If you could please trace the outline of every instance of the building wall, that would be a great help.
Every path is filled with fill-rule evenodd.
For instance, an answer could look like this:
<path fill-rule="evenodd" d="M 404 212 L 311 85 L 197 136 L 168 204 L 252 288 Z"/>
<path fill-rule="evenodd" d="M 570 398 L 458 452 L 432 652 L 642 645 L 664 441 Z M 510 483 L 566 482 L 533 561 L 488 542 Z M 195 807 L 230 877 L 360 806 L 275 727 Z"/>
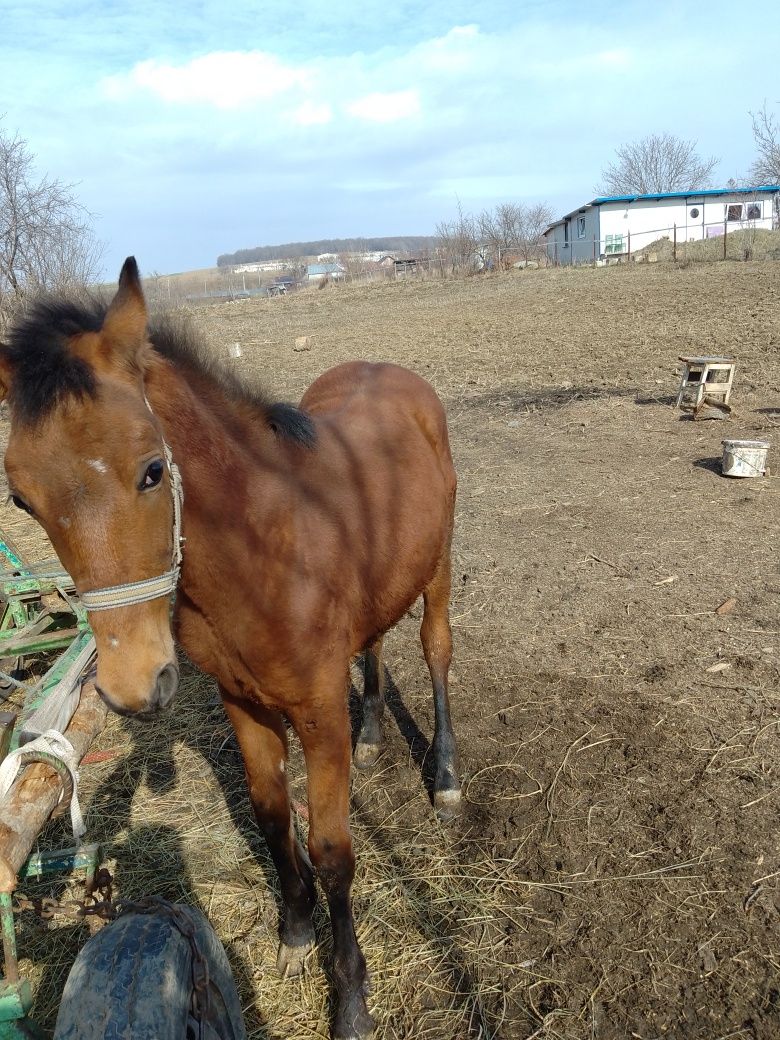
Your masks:
<path fill-rule="evenodd" d="M 265 261 L 263 262 L 251 262 L 233 267 L 233 273 L 251 273 L 281 271 L 288 269 L 288 264 L 283 261 Z"/>
<path fill-rule="evenodd" d="M 593 262 L 595 249 L 598 259 L 628 252 L 628 235 L 632 254 L 662 237 L 673 238 L 676 223 L 678 243 L 723 235 L 724 225 L 727 232 L 756 227 L 770 229 L 777 224 L 776 196 L 766 193 L 752 195 L 739 193 L 710 196 L 691 193 L 689 197 L 629 202 L 612 202 L 585 208 L 551 229 L 546 236 L 548 257 L 551 261 L 563 264 Z"/>
<path fill-rule="evenodd" d="M 602 254 L 626 252 L 628 245 L 628 231 L 631 233 L 631 252 L 642 249 L 662 237 L 673 237 L 676 223 L 678 243 L 723 235 L 724 225 L 727 232 L 756 227 L 770 229 L 773 225 L 773 198 L 770 194 L 757 195 L 733 194 L 714 196 L 692 194 L 684 199 L 641 200 L 627 203 L 615 202 L 601 204 L 600 241 Z M 726 219 L 731 207 L 739 207 L 740 219 Z M 618 248 L 615 236 L 622 236 L 622 250 Z M 738 212 L 734 208 L 730 213 L 734 218 Z M 748 218 L 748 213 L 759 214 Z"/>
<path fill-rule="evenodd" d="M 546 236 L 548 259 L 554 263 L 565 264 L 594 262 L 594 243 L 595 241 L 598 257 L 599 225 L 599 207 L 591 206 L 582 209 L 551 229 Z"/>
<path fill-rule="evenodd" d="M 318 281 L 324 278 L 329 278 L 337 281 L 343 279 L 345 276 L 345 270 L 338 268 L 333 270 L 319 271 L 307 271 L 306 276 L 307 281 Z"/>

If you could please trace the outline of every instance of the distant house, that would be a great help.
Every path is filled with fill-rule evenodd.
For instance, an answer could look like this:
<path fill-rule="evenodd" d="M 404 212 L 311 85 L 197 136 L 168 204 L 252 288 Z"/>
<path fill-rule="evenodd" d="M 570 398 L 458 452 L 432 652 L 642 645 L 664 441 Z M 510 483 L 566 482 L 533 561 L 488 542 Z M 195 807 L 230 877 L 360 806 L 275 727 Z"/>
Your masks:
<path fill-rule="evenodd" d="M 575 209 L 550 225 L 544 233 L 548 260 L 560 264 L 585 263 L 636 252 L 661 238 L 676 236 L 679 242 L 699 240 L 746 228 L 777 228 L 780 222 L 780 185 L 651 194 L 600 196 Z"/>
<path fill-rule="evenodd" d="M 384 269 L 392 269 L 396 261 L 395 257 L 389 254 L 385 254 L 378 257 L 375 262 Z"/>
<path fill-rule="evenodd" d="M 314 281 L 325 278 L 330 278 L 334 280 L 338 280 L 344 278 L 346 273 L 344 268 L 338 262 L 328 262 L 326 263 L 316 263 L 307 265 L 306 272 L 306 279 L 309 281 Z"/>
<path fill-rule="evenodd" d="M 406 259 L 395 259 L 393 263 L 396 277 L 404 277 L 416 274 L 418 269 L 418 265 L 419 261 L 415 258 L 410 258 Z"/>

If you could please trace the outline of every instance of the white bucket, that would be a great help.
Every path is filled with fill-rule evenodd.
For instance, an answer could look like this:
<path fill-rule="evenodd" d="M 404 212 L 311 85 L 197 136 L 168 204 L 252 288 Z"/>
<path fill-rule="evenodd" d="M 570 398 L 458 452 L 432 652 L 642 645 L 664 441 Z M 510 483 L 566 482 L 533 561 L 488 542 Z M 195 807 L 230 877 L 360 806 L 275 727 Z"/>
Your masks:
<path fill-rule="evenodd" d="M 228 349 L 230 357 L 235 359 L 243 357 L 240 343 L 237 342 L 230 345 Z"/>
<path fill-rule="evenodd" d="M 764 475 L 768 450 L 770 446 L 769 442 L 752 440 L 730 440 L 722 440 L 723 448 L 722 471 L 724 476 L 739 477 L 758 477 Z"/>

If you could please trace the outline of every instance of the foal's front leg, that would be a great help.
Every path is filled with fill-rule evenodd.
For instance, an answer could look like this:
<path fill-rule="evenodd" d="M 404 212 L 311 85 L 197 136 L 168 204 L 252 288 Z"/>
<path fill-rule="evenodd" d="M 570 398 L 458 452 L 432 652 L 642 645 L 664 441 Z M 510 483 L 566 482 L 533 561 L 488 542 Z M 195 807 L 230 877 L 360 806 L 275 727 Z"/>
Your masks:
<path fill-rule="evenodd" d="M 284 913 L 280 929 L 281 938 L 277 966 L 282 974 L 295 975 L 301 973 L 306 954 L 314 944 L 312 916 L 316 895 L 311 865 L 295 834 L 291 814 L 286 770 L 287 758 L 287 741 L 284 723 L 279 713 L 268 709 L 253 701 L 236 699 L 220 686 L 220 693 L 240 746 L 245 766 L 248 789 L 259 827 L 264 836 L 279 877 L 284 905 Z"/>
<path fill-rule="evenodd" d="M 309 814 L 309 854 L 328 900 L 334 941 L 333 970 L 337 995 L 333 1035 L 336 1040 L 365 1040 L 373 1033 L 373 1022 L 365 1003 L 368 981 L 365 960 L 356 940 L 350 895 L 355 863 L 349 826 L 349 797 L 351 746 L 345 674 L 320 696 L 314 695 L 293 720 L 302 743 L 307 765 Z"/>

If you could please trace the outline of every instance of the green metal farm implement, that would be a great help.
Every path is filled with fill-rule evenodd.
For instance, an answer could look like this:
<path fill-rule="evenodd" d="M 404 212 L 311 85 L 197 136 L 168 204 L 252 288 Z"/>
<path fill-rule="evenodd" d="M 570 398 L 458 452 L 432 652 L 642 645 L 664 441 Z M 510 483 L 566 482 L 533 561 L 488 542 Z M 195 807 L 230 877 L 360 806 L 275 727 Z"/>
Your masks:
<path fill-rule="evenodd" d="M 71 578 L 56 563 L 30 566 L 7 540 L 1 539 L 0 550 L 0 709 L 0 762 L 20 748 L 27 723 L 71 677 L 71 686 L 79 686 L 91 659 L 91 632 L 86 612 L 77 599 Z M 87 890 L 91 892 L 101 853 L 96 845 L 87 845 L 49 854 L 28 855 L 40 829 L 60 800 L 66 809 L 72 793 L 72 779 L 61 760 L 43 750 L 21 754 L 20 771 L 12 787 L 0 801 L 0 924 L 2 931 L 4 972 L 0 979 L 0 1040 L 15 1040 L 38 1035 L 27 1017 L 31 1004 L 30 986 L 19 975 L 14 918 L 14 891 L 16 882 L 83 868 L 87 873 Z M 105 714 L 94 695 L 75 722 L 83 727 L 79 758 L 102 726 Z M 28 686 L 18 678 L 27 661 L 55 656 L 53 662 L 39 681 Z M 20 710 L 9 710 L 12 703 L 21 701 Z"/>
<path fill-rule="evenodd" d="M 196 909 L 150 896 L 135 902 L 111 901 L 111 875 L 99 866 L 103 855 L 98 844 L 80 844 L 68 849 L 31 854 L 38 835 L 49 818 L 71 808 L 75 834 L 80 831 L 74 771 L 105 724 L 106 708 L 89 676 L 96 652 L 86 612 L 69 577 L 58 565 L 29 566 L 7 540 L 0 537 L 0 929 L 2 933 L 3 973 L 0 977 L 0 1040 L 41 1040 L 45 1035 L 30 1018 L 33 991 L 18 969 L 15 913 L 32 909 L 45 918 L 62 912 L 83 920 L 114 922 L 98 931 L 82 948 L 64 987 L 53 1040 L 102 1040 L 116 1036 L 133 1036 L 134 1040 L 246 1040 L 239 998 L 224 949 L 204 916 Z M 52 899 L 29 900 L 16 890 L 19 883 L 74 871 L 85 871 L 85 898 L 61 904 Z M 25 661 L 49 657 L 54 659 L 37 683 L 22 682 Z M 46 748 L 62 734 L 67 740 L 69 762 Z M 3 786 L 3 769 L 13 761 L 15 779 Z M 52 730 L 46 728 L 50 719 L 58 719 Z M 100 1007 L 99 1015 L 84 1009 Z"/>

